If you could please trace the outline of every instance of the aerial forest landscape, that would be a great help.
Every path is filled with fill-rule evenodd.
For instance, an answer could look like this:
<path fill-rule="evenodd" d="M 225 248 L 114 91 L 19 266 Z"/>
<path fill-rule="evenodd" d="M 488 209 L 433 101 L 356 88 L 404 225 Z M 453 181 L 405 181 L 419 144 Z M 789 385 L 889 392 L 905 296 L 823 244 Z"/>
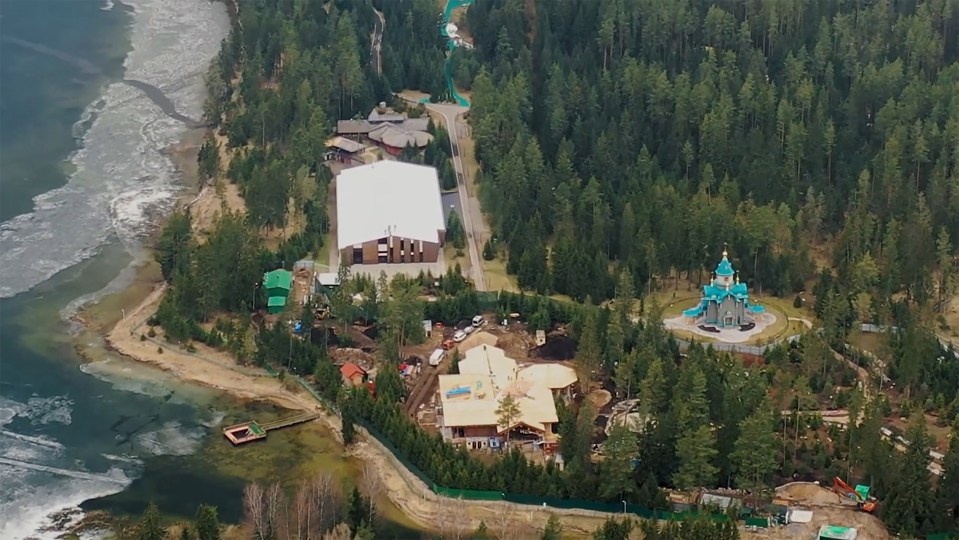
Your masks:
<path fill-rule="evenodd" d="M 0 537 L 249 540 L 441 539 L 959 539 L 959 0 L 179 0 L 90 3 L 80 16 L 40 19 L 67 28 L 85 19 L 129 41 L 128 46 L 31 39 L 5 21 L 0 34 L 10 66 L 70 65 L 87 96 L 41 127 L 70 140 L 43 156 L 14 139 L 2 140 L 8 161 L 0 188 L 27 206 L 3 214 L 4 265 L 27 264 L 30 225 L 69 231 L 69 200 L 44 208 L 45 190 L 67 197 L 119 188 L 87 178 L 131 179 L 126 192 L 77 202 L 83 212 L 113 216 L 97 243 L 65 231 L 61 242 L 81 255 L 31 285 L 0 272 L 4 313 L 0 383 L 0 472 L 23 482 L 0 490 Z M 88 166 L 101 130 L 109 142 L 146 136 L 129 168 Z M 145 52 L 163 47 L 187 60 L 137 65 Z M 4 101 L 39 103 L 55 98 L 9 87 Z M 91 483 L 69 497 L 48 497 L 58 481 Z M 144 124 L 103 127 L 115 114 Z M 139 113 L 115 113 L 128 103 L 143 105 Z M 24 8 L 4 18 L 27 21 Z M 150 202 L 128 205 L 131 192 Z"/>

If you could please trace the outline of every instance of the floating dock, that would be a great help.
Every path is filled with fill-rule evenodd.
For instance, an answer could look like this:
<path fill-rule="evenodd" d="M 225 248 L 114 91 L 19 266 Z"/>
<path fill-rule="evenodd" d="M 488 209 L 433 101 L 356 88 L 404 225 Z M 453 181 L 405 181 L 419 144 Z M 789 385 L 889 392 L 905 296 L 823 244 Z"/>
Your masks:
<path fill-rule="evenodd" d="M 319 413 L 305 413 L 299 415 L 261 424 L 253 420 L 224 428 L 223 432 L 226 438 L 235 446 L 258 440 L 265 439 L 268 431 L 279 429 L 314 420 L 319 417 Z"/>

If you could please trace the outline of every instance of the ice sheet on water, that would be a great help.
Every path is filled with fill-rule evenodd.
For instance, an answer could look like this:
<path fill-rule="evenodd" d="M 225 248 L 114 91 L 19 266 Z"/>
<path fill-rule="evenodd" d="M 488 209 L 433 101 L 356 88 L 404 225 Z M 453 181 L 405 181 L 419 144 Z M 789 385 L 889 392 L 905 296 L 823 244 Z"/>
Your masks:
<path fill-rule="evenodd" d="M 138 90 L 122 83 L 113 83 L 80 117 L 74 131 L 83 136 L 81 147 L 69 158 L 76 167 L 66 185 L 34 198 L 34 211 L 0 224 L 0 297 L 9 297 L 29 289 L 66 268 L 98 253 L 101 246 L 114 234 L 131 251 L 140 252 L 139 239 L 149 232 L 156 216 L 169 211 L 178 188 L 175 168 L 163 151 L 179 138 L 185 126 L 171 119 Z M 200 117 L 204 98 L 203 76 L 230 24 L 223 4 L 185 0 L 125 0 L 133 7 L 132 48 L 125 61 L 125 78 L 139 80 L 176 93 L 171 97 L 180 112 L 191 117 Z M 113 7 L 109 0 L 103 8 Z"/>
<path fill-rule="evenodd" d="M 38 397 L 32 397 L 27 401 L 26 406 L 18 415 L 30 420 L 32 424 L 44 424 L 57 423 L 68 425 L 72 422 L 72 410 L 74 403 L 67 395 L 62 396 Z"/>
<path fill-rule="evenodd" d="M 154 455 L 189 455 L 194 453 L 199 447 L 206 434 L 206 430 L 199 427 L 188 428 L 175 422 L 165 423 L 163 428 L 136 436 L 137 443 L 140 447 Z"/>
<path fill-rule="evenodd" d="M 116 389 L 124 391 L 148 396 L 159 397 L 168 396 L 172 391 L 163 381 L 151 380 L 135 374 L 132 367 L 124 365 L 111 359 L 82 364 L 79 369 L 85 373 L 110 384 Z"/>

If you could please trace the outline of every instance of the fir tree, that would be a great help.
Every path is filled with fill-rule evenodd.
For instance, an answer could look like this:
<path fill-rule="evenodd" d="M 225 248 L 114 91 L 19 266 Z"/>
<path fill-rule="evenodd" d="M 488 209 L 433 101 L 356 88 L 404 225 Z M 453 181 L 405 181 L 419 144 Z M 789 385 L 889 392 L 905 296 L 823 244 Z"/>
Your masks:
<path fill-rule="evenodd" d="M 146 508 L 137 525 L 136 532 L 138 540 L 164 540 L 167 531 L 162 527 L 159 510 L 155 503 L 151 502 Z"/>
<path fill-rule="evenodd" d="M 195 527 L 198 540 L 220 540 L 220 525 L 218 519 L 216 506 L 200 505 L 197 511 Z"/>

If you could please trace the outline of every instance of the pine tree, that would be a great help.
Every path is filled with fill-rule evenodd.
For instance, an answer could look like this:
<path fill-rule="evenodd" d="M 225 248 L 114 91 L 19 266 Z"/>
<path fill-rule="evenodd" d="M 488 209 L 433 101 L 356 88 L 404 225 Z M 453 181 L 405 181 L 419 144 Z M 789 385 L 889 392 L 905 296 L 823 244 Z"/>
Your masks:
<path fill-rule="evenodd" d="M 736 481 L 738 486 L 752 490 L 757 490 L 763 487 L 765 477 L 776 469 L 777 465 L 778 450 L 772 424 L 772 417 L 768 403 L 764 402 L 749 416 L 741 422 L 739 426 L 740 434 L 731 457 L 736 471 Z"/>
<path fill-rule="evenodd" d="M 511 394 L 508 394 L 499 401 L 498 408 L 495 410 L 500 428 L 506 430 L 506 443 L 509 444 L 510 436 L 514 423 L 519 417 L 521 413 L 519 405 Z"/>
<path fill-rule="evenodd" d="M 368 525 L 368 505 L 365 499 L 355 486 L 350 493 L 349 504 L 347 514 L 347 521 L 353 531 L 357 531 L 362 525 Z"/>
<path fill-rule="evenodd" d="M 472 535 L 472 540 L 493 540 L 484 521 L 482 520 Z"/>
<path fill-rule="evenodd" d="M 940 229 L 936 242 L 937 263 L 939 267 L 938 296 L 939 312 L 944 313 L 947 307 L 947 303 L 955 288 L 956 282 L 956 274 L 953 268 L 952 247 L 948 230 L 943 225 Z"/>
<path fill-rule="evenodd" d="M 492 246 L 491 239 L 487 239 L 484 245 L 482 255 L 485 261 L 492 261 L 495 257 L 495 252 Z"/>
<path fill-rule="evenodd" d="M 465 233 L 462 222 L 458 214 L 455 210 L 451 210 L 448 217 L 446 225 L 446 241 L 458 249 L 462 249 L 465 245 Z"/>
<path fill-rule="evenodd" d="M 636 485 L 632 478 L 632 472 L 634 468 L 634 462 L 639 450 L 636 434 L 627 426 L 622 423 L 612 428 L 609 437 L 603 445 L 604 457 L 600 467 L 601 489 L 601 495 L 609 500 L 618 497 L 626 498 L 636 491 Z"/>
<path fill-rule="evenodd" d="M 935 513 L 938 518 L 937 530 L 959 530 L 959 420 L 953 426 L 950 436 L 949 446 L 943 459 L 943 473 L 939 481 L 937 491 L 937 501 Z"/>
<path fill-rule="evenodd" d="M 197 540 L 220 540 L 220 525 L 218 519 L 216 506 L 200 505 L 197 511 L 195 527 L 196 528 Z"/>
<path fill-rule="evenodd" d="M 646 418 L 654 420 L 656 415 L 664 412 L 666 407 L 666 396 L 665 392 L 666 382 L 664 371 L 663 363 L 661 359 L 655 358 L 648 368 L 646 375 L 640 383 L 639 397 L 640 401 L 640 413 Z"/>
<path fill-rule="evenodd" d="M 344 444 L 349 446 L 354 441 L 356 433 L 354 422 L 354 405 L 351 397 L 344 390 L 341 394 L 340 404 L 341 418 L 341 431 Z"/>
<path fill-rule="evenodd" d="M 615 368 L 624 358 L 625 344 L 625 334 L 623 321 L 618 313 L 612 312 L 609 317 L 606 334 L 604 362 L 606 371 L 611 373 Z"/>
<path fill-rule="evenodd" d="M 540 540 L 561 540 L 562 538 L 563 528 L 561 523 L 557 516 L 551 513 L 547 521 L 546 525 L 540 538 Z"/>
<path fill-rule="evenodd" d="M 600 369 L 601 359 L 601 354 L 598 316 L 595 310 L 590 309 L 587 314 L 578 345 L 576 361 L 581 390 L 586 395 L 589 391 L 590 385 L 596 376 L 596 372 Z"/>
<path fill-rule="evenodd" d="M 592 536 L 593 540 L 628 540 L 630 533 L 634 526 L 634 522 L 630 519 L 619 520 L 615 518 L 609 518 L 603 525 L 594 531 Z"/>
<path fill-rule="evenodd" d="M 151 502 L 145 510 L 137 526 L 137 536 L 138 540 L 164 540 L 166 532 L 162 526 L 159 510 L 155 503 Z"/>
<path fill-rule="evenodd" d="M 713 461 L 717 454 L 715 446 L 716 436 L 708 425 L 703 425 L 683 434 L 676 444 L 676 453 L 679 460 L 679 467 L 673 477 L 673 482 L 679 489 L 691 489 L 699 487 L 712 486 L 715 481 L 718 468 L 713 465 Z"/>
<path fill-rule="evenodd" d="M 899 532 L 914 535 L 929 532 L 934 518 L 932 492 L 929 479 L 928 463 L 929 459 L 929 441 L 923 415 L 916 415 L 907 429 L 905 437 L 908 442 L 906 450 L 898 459 L 898 471 L 893 485 L 885 502 L 883 512 L 884 519 L 890 528 Z"/>

